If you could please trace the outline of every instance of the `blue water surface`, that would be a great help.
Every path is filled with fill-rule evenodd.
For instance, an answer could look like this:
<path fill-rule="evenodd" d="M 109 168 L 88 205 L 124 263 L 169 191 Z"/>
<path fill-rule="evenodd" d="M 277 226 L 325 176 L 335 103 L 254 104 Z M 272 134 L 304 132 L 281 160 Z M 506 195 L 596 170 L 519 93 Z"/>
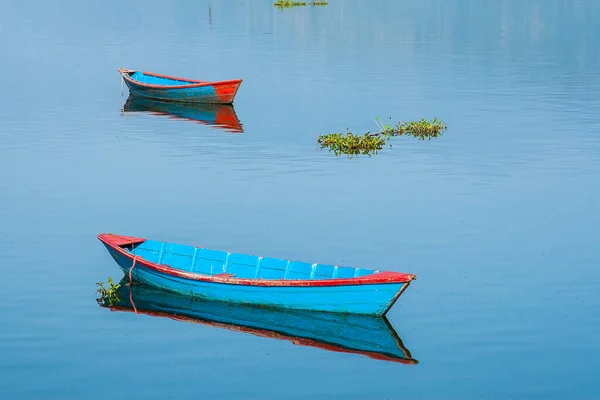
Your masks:
<path fill-rule="evenodd" d="M 600 393 L 600 92 L 600 3 L 594 0 L 465 1 L 459 0 L 330 1 L 328 6 L 277 10 L 270 1 L 251 0 L 52 2 L 0 1 L 0 41 L 2 85 L 0 96 L 0 349 L 0 399 L 205 398 L 234 399 L 599 399 Z M 121 278 L 118 268 L 95 236 L 103 231 L 280 258 L 410 272 L 418 277 L 387 316 L 418 365 L 402 365 L 208 326 L 113 311 L 96 305 L 96 282 Z M 161 115 L 122 112 L 128 89 L 122 90 L 118 66 L 204 80 L 243 78 L 234 106 L 244 132 L 235 134 L 216 127 Z M 448 132 L 428 142 L 402 136 L 375 156 L 349 159 L 317 148 L 317 134 L 376 131 L 376 117 L 393 122 L 437 117 L 448 124 Z"/>

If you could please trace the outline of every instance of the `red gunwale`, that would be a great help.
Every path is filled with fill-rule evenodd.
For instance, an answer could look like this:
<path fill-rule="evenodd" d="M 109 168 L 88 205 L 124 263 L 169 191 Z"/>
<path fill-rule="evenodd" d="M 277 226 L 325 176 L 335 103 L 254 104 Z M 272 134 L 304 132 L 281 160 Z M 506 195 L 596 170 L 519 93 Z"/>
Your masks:
<path fill-rule="evenodd" d="M 322 280 L 286 280 L 282 279 L 276 280 L 253 279 L 239 278 L 228 276 L 207 275 L 183 271 L 164 265 L 150 262 L 140 257 L 135 256 L 121 248 L 124 246 L 141 243 L 147 239 L 126 236 L 116 235 L 108 233 L 98 234 L 98 239 L 106 245 L 132 261 L 135 259 L 135 265 L 141 265 L 145 267 L 164 274 L 192 280 L 207 282 L 238 285 L 272 287 L 320 287 L 354 285 L 408 283 L 417 278 L 415 275 L 403 273 L 386 271 L 355 278 L 338 278 Z"/>
<path fill-rule="evenodd" d="M 362 355 L 374 359 L 384 361 L 388 361 L 410 365 L 418 364 L 417 360 L 411 358 L 410 353 L 401 344 L 400 349 L 407 358 L 405 359 L 393 357 L 382 353 L 349 349 L 348 348 L 327 343 L 312 339 L 290 336 L 276 332 L 257 328 L 252 328 L 244 326 L 235 326 L 203 319 L 187 317 L 163 312 L 135 309 L 122 306 L 111 306 L 107 307 L 112 311 L 127 312 L 155 317 L 161 317 L 188 323 L 196 323 L 206 325 L 212 327 L 226 329 L 232 331 L 246 333 L 261 337 L 280 340 L 285 340 L 289 341 L 295 345 L 313 347 L 328 351 Z M 398 342 L 401 339 L 396 338 Z"/>
<path fill-rule="evenodd" d="M 236 84 L 239 85 L 242 81 L 242 79 L 237 79 L 231 80 L 210 82 L 171 76 L 142 71 L 143 74 L 157 77 L 186 82 L 196 82 L 192 84 L 178 85 L 159 85 L 142 83 L 131 78 L 129 74 L 132 72 L 137 72 L 137 70 L 132 70 L 121 68 L 118 69 L 124 79 L 136 85 L 149 88 L 164 89 L 182 89 L 209 86 L 220 86 L 232 84 Z"/>

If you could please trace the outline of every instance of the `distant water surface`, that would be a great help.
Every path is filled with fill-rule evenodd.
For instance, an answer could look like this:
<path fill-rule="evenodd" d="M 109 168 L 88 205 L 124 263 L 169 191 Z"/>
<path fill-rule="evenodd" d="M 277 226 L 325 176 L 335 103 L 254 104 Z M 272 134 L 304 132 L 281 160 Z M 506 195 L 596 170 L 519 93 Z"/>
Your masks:
<path fill-rule="evenodd" d="M 2 93 L 0 97 L 0 254 L 4 271 L 0 287 L 0 398 L 17 399 L 206 397 L 228 399 L 332 398 L 357 399 L 600 399 L 600 295 L 600 3 L 593 0 L 549 0 L 480 2 L 451 0 L 399 1 L 331 1 L 328 6 L 277 10 L 267 1 L 186 1 L 24 2 L 0 1 Z M 418 365 L 404 365 L 209 326 L 100 308 L 95 301 L 96 282 L 121 278 L 119 270 L 95 236 L 104 231 L 274 257 L 411 272 L 418 277 L 387 316 Z M 206 80 L 244 78 L 233 109 L 242 132 L 230 132 L 222 126 L 144 112 L 125 114 L 118 66 Z M 317 150 L 317 134 L 376 131 L 375 117 L 394 122 L 436 117 L 448 124 L 448 131 L 430 142 L 402 136 L 373 157 L 348 158 Z"/>

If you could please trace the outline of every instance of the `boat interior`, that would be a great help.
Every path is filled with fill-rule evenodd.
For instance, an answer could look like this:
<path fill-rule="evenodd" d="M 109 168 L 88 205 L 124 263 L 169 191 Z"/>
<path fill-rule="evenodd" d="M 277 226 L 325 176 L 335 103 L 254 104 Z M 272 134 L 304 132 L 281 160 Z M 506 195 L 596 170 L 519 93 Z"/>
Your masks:
<path fill-rule="evenodd" d="M 235 253 L 157 241 L 147 240 L 139 244 L 122 247 L 131 254 L 156 264 L 167 265 L 172 268 L 184 271 L 207 275 L 222 275 L 245 279 L 294 280 L 319 280 L 341 278 L 354 278 L 373 274 L 380 271 L 369 269 L 323 264 L 314 264 L 303 262 Z"/>
<path fill-rule="evenodd" d="M 189 81 L 181 79 L 172 79 L 163 77 L 144 74 L 143 72 L 138 71 L 128 74 L 132 79 L 140 83 L 153 85 L 172 86 L 182 85 L 189 84 L 197 84 L 202 82 L 196 81 Z"/>

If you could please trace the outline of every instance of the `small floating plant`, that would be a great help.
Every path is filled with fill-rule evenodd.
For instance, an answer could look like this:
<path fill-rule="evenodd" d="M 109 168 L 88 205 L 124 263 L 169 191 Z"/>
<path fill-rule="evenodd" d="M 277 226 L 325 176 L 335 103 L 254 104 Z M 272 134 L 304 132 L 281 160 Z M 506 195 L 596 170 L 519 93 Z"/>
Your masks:
<path fill-rule="evenodd" d="M 377 117 L 376 121 L 380 130 L 374 133 L 368 132 L 362 135 L 356 135 L 347 130 L 346 134 L 336 133 L 320 135 L 317 140 L 322 149 L 326 148 L 337 156 L 341 154 L 346 154 L 350 157 L 362 154 L 370 155 L 377 154 L 390 139 L 397 136 L 404 136 L 409 135 L 422 140 L 434 138 L 440 136 L 443 131 L 447 129 L 447 125 L 435 118 L 430 121 L 423 119 L 418 121 L 400 122 L 395 125 L 389 124 L 383 124 Z"/>
<path fill-rule="evenodd" d="M 96 300 L 100 305 L 107 304 L 111 306 L 116 302 L 120 300 L 118 296 L 118 290 L 120 287 L 120 283 L 114 284 L 112 277 L 108 277 L 108 288 L 104 287 L 104 282 L 96 282 L 98 287 L 97 292 L 100 296 Z"/>
<path fill-rule="evenodd" d="M 287 8 L 301 6 L 305 6 L 309 5 L 314 6 L 323 6 L 328 5 L 328 1 L 312 1 L 306 2 L 302 1 L 284 0 L 278 0 L 272 4 L 276 7 L 281 8 Z"/>

